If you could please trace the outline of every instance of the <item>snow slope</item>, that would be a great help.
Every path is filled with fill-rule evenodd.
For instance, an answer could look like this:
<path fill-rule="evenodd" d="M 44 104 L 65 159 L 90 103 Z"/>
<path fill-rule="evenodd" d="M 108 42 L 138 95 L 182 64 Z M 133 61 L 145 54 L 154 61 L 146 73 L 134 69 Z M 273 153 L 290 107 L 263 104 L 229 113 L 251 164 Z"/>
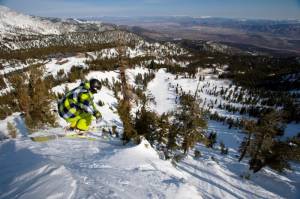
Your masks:
<path fill-rule="evenodd" d="M 7 135 L 6 125 L 8 121 L 14 123 L 21 134 L 17 139 L 0 141 L 0 199 L 17 198 L 135 198 L 176 198 L 180 199 L 191 198 L 271 198 L 287 198 L 296 199 L 300 197 L 300 164 L 292 164 L 293 171 L 288 171 L 283 175 L 266 168 L 255 174 L 251 174 L 250 180 L 240 177 L 249 175 L 247 159 L 238 163 L 238 147 L 244 136 L 238 129 L 228 129 L 228 126 L 218 122 L 209 121 L 207 130 L 216 132 L 218 141 L 214 149 L 209 149 L 200 144 L 195 147 L 203 153 L 199 159 L 193 159 L 193 151 L 181 162 L 175 165 L 169 161 L 160 159 L 158 154 L 145 139 L 140 145 L 130 145 L 123 146 L 119 139 L 95 132 L 93 133 L 99 140 L 93 141 L 64 138 L 42 143 L 32 142 L 25 131 L 23 120 L 17 113 L 0 122 L 0 132 Z M 159 113 L 168 112 L 176 107 L 175 87 L 177 83 L 185 90 L 193 92 L 197 86 L 197 79 L 188 79 L 180 76 L 177 80 L 174 75 L 166 73 L 163 69 L 156 72 L 156 76 L 148 85 L 148 93 L 154 97 L 156 103 L 151 103 L 150 107 Z M 118 131 L 122 131 L 122 125 L 116 110 L 117 101 L 114 96 L 112 91 L 104 86 L 100 93 L 95 95 L 95 101 L 101 100 L 105 103 L 103 107 L 98 107 L 104 116 L 102 122 L 94 122 L 93 126 L 100 127 L 107 124 L 115 124 Z M 104 80 L 107 78 L 109 82 L 118 81 L 118 71 L 103 72 L 93 71 L 86 76 L 87 79 L 94 77 Z M 40 130 L 33 135 L 44 134 L 60 134 L 64 132 L 63 127 L 67 124 L 60 120 L 60 128 Z M 142 68 L 127 70 L 128 82 L 134 86 L 134 77 L 138 74 L 148 72 Z M 62 93 L 66 87 L 71 89 L 77 86 L 81 81 L 73 83 L 63 84 L 55 87 L 51 90 L 56 93 Z M 225 156 L 220 154 L 219 144 L 222 140 L 229 149 L 229 154 Z M 295 123 L 289 128 L 300 129 Z M 48 71 L 55 74 L 54 70 L 49 66 Z M 214 79 L 210 79 L 208 74 L 207 81 L 215 81 Z"/>
<path fill-rule="evenodd" d="M 268 170 L 254 176 L 248 181 L 239 177 L 239 172 L 247 169 L 246 163 L 237 163 L 231 148 L 229 156 L 218 155 L 218 151 L 214 152 L 199 145 L 204 156 L 198 160 L 189 156 L 175 167 L 168 161 L 161 160 L 155 150 L 151 148 L 149 143 L 144 140 L 139 146 L 131 145 L 123 146 L 120 140 L 114 138 L 109 140 L 101 138 L 97 141 L 66 139 L 60 139 L 43 143 L 35 143 L 26 138 L 14 140 L 4 141 L 0 146 L 0 199 L 13 198 L 120 198 L 176 198 L 180 199 L 191 198 L 278 198 L 297 198 L 299 194 L 299 166 L 296 170 L 298 174 L 288 173 L 288 176 L 283 176 Z M 52 129 L 51 133 L 61 133 L 62 129 Z M 219 162 L 211 160 L 212 154 Z M 237 132 L 226 132 L 231 135 Z M 216 123 L 212 125 L 220 126 Z M 227 128 L 224 125 L 223 130 Z"/>
<path fill-rule="evenodd" d="M 228 129 L 228 125 L 213 121 L 208 121 L 208 131 L 213 131 L 217 133 L 217 150 L 208 149 L 201 144 L 196 147 L 202 154 L 200 161 L 192 158 L 192 152 L 188 158 L 179 163 L 178 168 L 189 173 L 189 182 L 193 182 L 198 185 L 204 198 L 300 198 L 300 164 L 292 164 L 294 171 L 289 171 L 284 174 L 280 174 L 265 167 L 261 172 L 255 174 L 251 174 L 251 178 L 249 181 L 241 178 L 240 176 L 249 175 L 247 159 L 239 163 L 237 160 L 239 156 L 238 148 L 245 135 L 241 133 L 239 129 Z M 172 111 L 176 108 L 178 99 L 176 98 L 175 91 L 176 84 L 185 91 L 194 94 L 198 83 L 197 78 L 193 79 L 187 78 L 180 76 L 177 80 L 174 75 L 168 73 L 163 69 L 159 69 L 155 77 L 148 85 L 148 95 L 154 97 L 155 103 L 150 103 L 150 107 L 159 114 Z M 199 83 L 200 88 L 204 85 L 210 85 L 210 88 L 217 86 L 218 90 L 221 87 L 228 86 L 230 82 L 216 79 L 206 71 L 202 71 L 200 74 L 205 76 L 205 80 Z M 221 97 L 216 97 L 208 95 L 204 92 L 200 92 L 197 94 L 199 101 L 201 98 L 200 104 L 207 108 L 208 104 L 203 103 L 203 99 L 207 99 L 208 102 L 217 100 L 222 101 Z M 295 136 L 300 130 L 300 124 L 288 124 L 286 130 L 286 136 Z M 238 114 L 229 113 L 223 110 L 215 109 L 211 109 L 212 112 L 217 111 L 219 114 L 229 116 L 233 118 L 237 118 L 245 117 Z M 226 156 L 221 155 L 218 144 L 222 141 L 229 150 L 229 154 Z"/>
<path fill-rule="evenodd" d="M 1 168 L 0 174 L 5 177 L 0 178 L 0 198 L 111 198 L 201 198 L 201 193 L 198 192 L 196 188 L 185 181 L 186 174 L 173 167 L 170 162 L 161 160 L 155 152 L 146 141 L 137 146 L 122 146 L 120 141 L 113 140 L 108 142 L 100 141 L 95 142 L 78 140 L 69 140 L 65 139 L 44 143 L 33 143 L 29 140 L 25 141 L 11 141 L 1 144 L 0 149 L 1 154 L 5 151 L 5 155 L 1 155 Z M 187 192 L 191 194 L 190 196 L 184 196 Z"/>

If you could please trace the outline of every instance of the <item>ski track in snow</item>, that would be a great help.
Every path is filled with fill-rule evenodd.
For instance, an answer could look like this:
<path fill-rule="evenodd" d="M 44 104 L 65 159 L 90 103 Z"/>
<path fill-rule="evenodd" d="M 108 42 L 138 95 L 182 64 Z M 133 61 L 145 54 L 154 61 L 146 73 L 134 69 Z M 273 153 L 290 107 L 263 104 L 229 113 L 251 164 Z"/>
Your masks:
<path fill-rule="evenodd" d="M 131 145 L 123 146 L 119 140 L 115 138 L 109 140 L 101 138 L 97 141 L 79 140 L 64 138 L 42 143 L 33 142 L 28 138 L 21 118 L 17 113 L 0 122 L 0 136 L 8 134 L 6 127 L 8 121 L 14 123 L 21 134 L 17 139 L 2 141 L 0 145 L 0 199 L 21 198 L 51 198 L 110 198 L 164 198 L 191 199 L 206 198 L 211 199 L 220 198 L 289 198 L 293 199 L 300 198 L 300 164 L 292 164 L 294 171 L 289 171 L 285 174 L 279 174 L 267 168 L 256 174 L 252 174 L 250 181 L 239 177 L 247 172 L 248 168 L 247 160 L 238 163 L 238 147 L 244 136 L 238 129 L 228 129 L 227 125 L 213 121 L 208 121 L 208 130 L 217 132 L 217 142 L 223 141 L 229 149 L 229 154 L 225 156 L 221 155 L 217 143 L 214 150 L 207 148 L 200 144 L 195 147 L 202 152 L 202 157 L 197 160 L 193 158 L 193 152 L 175 167 L 169 161 L 161 160 L 151 145 L 144 140 L 139 146 Z M 151 108 L 159 113 L 171 111 L 176 107 L 175 87 L 178 83 L 186 92 L 195 90 L 197 86 L 197 80 L 181 78 L 175 79 L 175 75 L 167 74 L 163 68 L 156 73 L 156 77 L 148 84 L 147 93 L 154 98 L 155 102 L 150 104 Z M 104 86 L 100 93 L 95 95 L 95 101 L 101 100 L 105 103 L 103 107 L 98 107 L 103 114 L 103 119 L 99 124 L 103 125 L 113 123 L 117 125 L 118 129 L 122 129 L 122 125 L 115 108 L 117 103 L 112 91 Z M 107 78 L 110 83 L 118 79 L 117 71 L 103 72 L 93 71 L 88 74 L 87 78 L 95 77 L 103 80 Z M 142 68 L 126 70 L 129 84 L 134 84 L 134 77 L 139 73 L 143 74 L 148 71 Z M 64 84 L 51 89 L 56 93 L 62 93 L 67 86 L 69 90 L 80 84 L 80 80 L 75 83 Z M 63 133 L 62 128 L 43 130 L 36 134 Z M 298 124 L 290 124 L 288 128 L 289 135 L 294 135 L 299 129 Z M 205 80 L 221 86 L 226 83 L 217 81 L 212 78 Z M 48 70 L 55 74 L 59 70 L 52 70 L 50 62 Z M 200 98 L 206 97 L 215 100 L 208 95 L 200 93 Z M 60 119 L 58 124 L 65 126 L 64 120 Z M 98 125 L 94 121 L 93 125 Z"/>

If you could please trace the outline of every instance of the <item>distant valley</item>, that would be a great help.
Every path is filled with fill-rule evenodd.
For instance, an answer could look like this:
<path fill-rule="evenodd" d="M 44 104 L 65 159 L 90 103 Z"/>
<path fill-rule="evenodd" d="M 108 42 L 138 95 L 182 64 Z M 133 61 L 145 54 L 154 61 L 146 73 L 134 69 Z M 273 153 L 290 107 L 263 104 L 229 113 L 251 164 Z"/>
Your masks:
<path fill-rule="evenodd" d="M 99 20 L 120 25 L 134 32 L 149 38 L 161 41 L 178 40 L 182 39 L 195 40 L 201 40 L 218 42 L 247 51 L 254 52 L 258 52 L 273 55 L 287 56 L 300 54 L 300 22 L 296 20 L 273 21 L 269 20 L 257 20 L 235 19 L 211 18 L 173 17 L 150 17 L 130 18 L 108 17 L 103 17 L 99 18 L 92 18 L 95 20 Z"/>

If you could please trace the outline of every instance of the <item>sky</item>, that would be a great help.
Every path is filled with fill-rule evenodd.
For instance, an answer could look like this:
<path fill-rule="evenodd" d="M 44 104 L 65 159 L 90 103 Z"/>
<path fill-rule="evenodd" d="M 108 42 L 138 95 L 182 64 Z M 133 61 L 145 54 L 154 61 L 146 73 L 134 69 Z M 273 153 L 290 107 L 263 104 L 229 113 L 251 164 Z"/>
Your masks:
<path fill-rule="evenodd" d="M 262 19 L 300 19 L 300 0 L 80 0 L 0 0 L 0 4 L 23 13 L 39 16 L 54 17 L 78 17 L 101 16 L 115 16 L 122 17 L 127 16 L 131 17 L 140 16 L 190 16 L 194 17 L 207 16 L 216 17 Z"/>

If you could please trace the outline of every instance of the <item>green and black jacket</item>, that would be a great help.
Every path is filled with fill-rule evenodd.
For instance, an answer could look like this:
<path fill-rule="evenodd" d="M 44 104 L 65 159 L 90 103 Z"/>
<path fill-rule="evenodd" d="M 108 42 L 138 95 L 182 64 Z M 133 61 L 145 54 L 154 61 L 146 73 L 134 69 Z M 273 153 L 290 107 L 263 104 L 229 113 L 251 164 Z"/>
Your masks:
<path fill-rule="evenodd" d="M 84 112 L 89 113 L 95 116 L 99 111 L 97 110 L 95 105 L 93 101 L 93 95 L 90 91 L 90 83 L 88 82 L 83 82 L 76 88 L 70 91 L 65 95 L 63 99 L 58 102 L 58 107 L 59 115 L 64 118 L 66 119 L 73 118 L 79 115 Z"/>

